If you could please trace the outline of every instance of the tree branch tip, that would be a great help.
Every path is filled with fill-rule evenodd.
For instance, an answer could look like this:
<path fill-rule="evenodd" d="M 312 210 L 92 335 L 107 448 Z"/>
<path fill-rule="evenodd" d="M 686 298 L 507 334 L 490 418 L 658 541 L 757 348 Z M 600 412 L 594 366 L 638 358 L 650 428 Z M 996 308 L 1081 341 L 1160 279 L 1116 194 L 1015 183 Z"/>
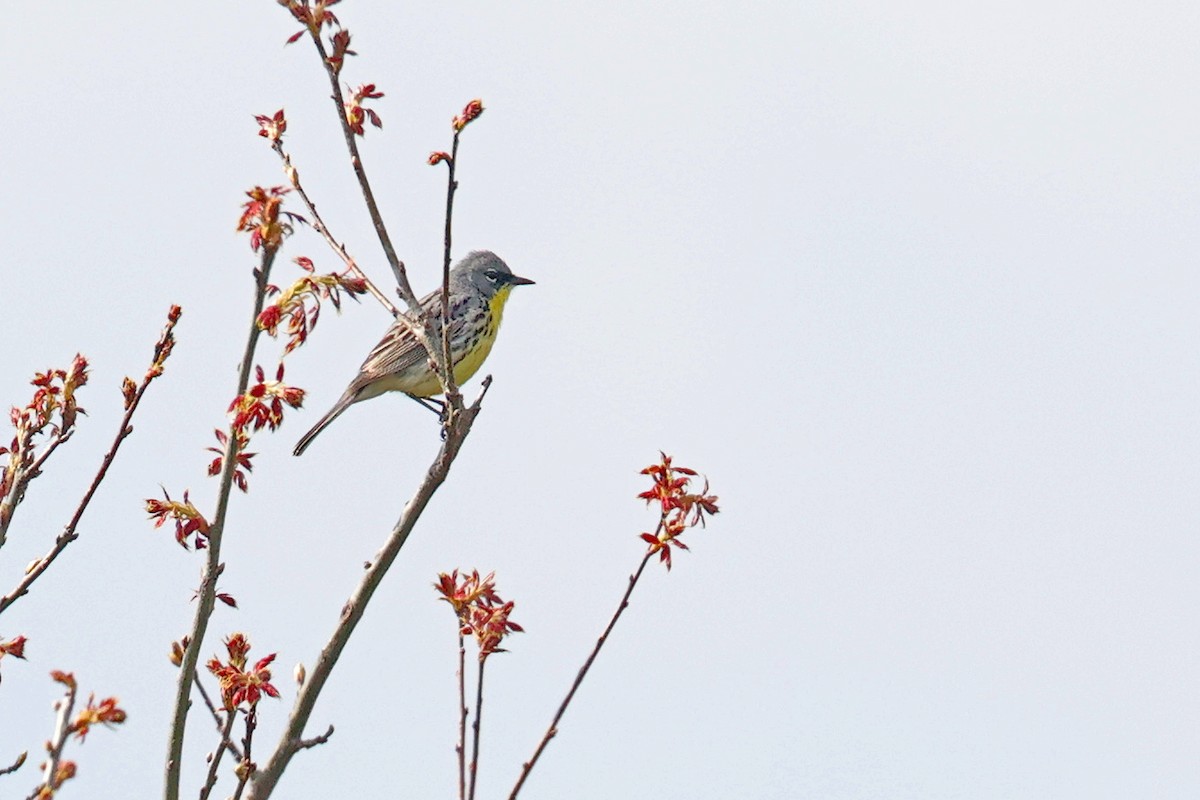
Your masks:
<path fill-rule="evenodd" d="M 21 768 L 27 759 L 28 751 L 24 751 L 19 754 L 13 764 L 3 769 L 0 769 L 0 776 L 10 774 Z"/>
<path fill-rule="evenodd" d="M 334 725 L 330 724 L 326 732 L 319 736 L 307 740 L 303 739 L 299 740 L 295 746 L 296 751 L 307 749 L 318 746 L 325 743 L 331 738 L 335 731 Z"/>

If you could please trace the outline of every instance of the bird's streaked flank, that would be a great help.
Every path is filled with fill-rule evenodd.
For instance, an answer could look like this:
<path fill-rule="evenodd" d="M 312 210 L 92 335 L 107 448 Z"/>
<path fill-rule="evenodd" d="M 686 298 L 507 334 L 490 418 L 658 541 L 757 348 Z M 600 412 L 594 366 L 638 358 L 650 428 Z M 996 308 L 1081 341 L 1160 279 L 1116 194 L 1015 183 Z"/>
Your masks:
<path fill-rule="evenodd" d="M 513 286 L 533 284 L 532 280 L 514 275 L 506 264 L 491 251 L 473 251 L 452 268 L 449 275 L 449 342 L 455 382 L 460 385 L 474 375 L 486 359 L 495 341 L 505 305 Z M 389 391 L 398 391 L 419 399 L 441 394 L 443 390 L 436 372 L 431 369 L 427 351 L 404 319 L 398 317 L 367 357 L 355 377 L 337 402 L 296 445 L 293 455 L 300 456 L 315 437 L 351 405 Z M 431 317 L 430 336 L 435 343 L 441 343 L 443 319 L 440 288 L 421 299 L 420 305 Z"/>

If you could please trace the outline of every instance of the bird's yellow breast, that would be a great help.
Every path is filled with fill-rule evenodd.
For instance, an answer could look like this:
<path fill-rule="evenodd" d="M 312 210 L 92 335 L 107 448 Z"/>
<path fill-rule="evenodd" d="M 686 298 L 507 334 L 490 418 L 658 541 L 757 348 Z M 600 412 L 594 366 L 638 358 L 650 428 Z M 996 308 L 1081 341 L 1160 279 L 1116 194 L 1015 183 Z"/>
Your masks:
<path fill-rule="evenodd" d="M 452 343 L 451 348 L 454 361 L 454 380 L 460 386 L 472 377 L 479 369 L 489 355 L 496 338 L 505 304 L 511 292 L 512 286 L 504 286 L 490 299 L 484 318 L 477 326 L 468 325 L 464 332 L 465 336 L 461 344 Z M 428 378 L 408 392 L 420 397 L 430 397 L 443 393 L 440 381 L 431 373 Z"/>

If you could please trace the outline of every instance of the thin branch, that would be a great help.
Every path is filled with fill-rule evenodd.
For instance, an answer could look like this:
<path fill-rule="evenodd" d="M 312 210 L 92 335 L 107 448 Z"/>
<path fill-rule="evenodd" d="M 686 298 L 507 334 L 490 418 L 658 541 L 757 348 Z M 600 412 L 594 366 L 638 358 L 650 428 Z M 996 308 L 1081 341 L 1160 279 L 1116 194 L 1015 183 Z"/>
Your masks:
<path fill-rule="evenodd" d="M 331 737 L 336 729 L 331 723 L 324 734 L 308 739 L 303 739 L 298 742 L 297 749 L 300 750 L 307 749 L 321 745 L 327 742 Z"/>
<path fill-rule="evenodd" d="M 424 480 L 409 501 L 382 548 L 370 563 L 354 592 L 343 608 L 341 619 L 319 655 L 304 684 L 298 691 L 293 708 L 278 744 L 264 766 L 257 770 L 253 778 L 250 796 L 254 800 L 268 800 L 291 759 L 303 744 L 302 734 L 323 688 L 355 628 L 361 619 L 370 600 L 432 497 L 445 480 L 479 412 L 483 396 L 482 392 L 473 404 L 448 423 L 445 438 Z"/>
<path fill-rule="evenodd" d="M 459 712 L 458 739 L 456 749 L 458 760 L 458 778 L 459 800 L 466 800 L 465 766 L 466 722 L 468 712 L 465 695 L 465 654 L 464 639 L 460 625 L 458 635 L 458 668 L 457 672 L 458 686 L 458 700 Z"/>
<path fill-rule="evenodd" d="M 67 688 L 66 695 L 55 702 L 55 708 L 58 713 L 53 737 L 47 744 L 48 756 L 43 765 L 43 780 L 29 797 L 36 798 L 40 796 L 44 787 L 52 791 L 57 789 L 56 780 L 64 749 L 72 727 L 70 721 L 76 696 L 77 689 L 73 681 L 66 684 Z"/>
<path fill-rule="evenodd" d="M 253 734 L 256 728 L 257 717 L 256 712 L 256 706 L 252 705 L 246 713 L 245 722 L 245 736 L 243 741 L 245 757 L 241 762 L 237 771 L 238 781 L 233 800 L 240 800 L 243 793 L 256 768 L 251 759 L 252 743 Z"/>
<path fill-rule="evenodd" d="M 220 555 L 224 524 L 236 469 L 238 449 L 241 438 L 231 432 L 226 441 L 218 489 L 216 511 L 210 524 L 207 542 L 207 556 L 198 593 L 197 609 L 180 669 L 169 737 L 169 751 L 165 767 L 164 800 L 178 800 L 183 743 L 192 687 L 199 655 L 215 604 L 216 584 L 221 568 Z M 253 313 L 250 318 L 249 332 L 240 367 L 236 396 L 243 395 L 248 387 L 256 345 L 261 332 L 257 324 L 257 319 L 263 308 L 268 277 L 277 252 L 274 248 L 264 247 L 259 267 L 255 271 L 256 282 Z"/>
<path fill-rule="evenodd" d="M 443 359 L 435 356 L 442 351 L 434 346 L 434 341 L 429 331 L 431 319 L 428 311 L 423 309 L 409 282 L 405 265 L 399 258 L 391 241 L 373 193 L 358 149 L 356 136 L 347 118 L 345 101 L 337 71 L 329 59 L 318 29 L 314 31 L 310 28 L 309 33 L 319 54 L 329 80 L 338 118 L 351 159 L 351 166 L 359 183 L 367 210 L 388 262 L 392 269 L 397 282 L 397 293 L 409 308 L 408 322 L 421 342 L 445 385 L 453 381 L 449 363 L 441 363 Z M 461 399 L 453 406 L 456 411 L 461 411 Z"/>
<path fill-rule="evenodd" d="M 305 205 L 314 230 L 322 235 L 328 245 L 342 260 L 354 275 L 364 281 L 369 292 L 395 317 L 400 315 L 400 311 L 374 284 L 345 249 L 332 235 L 326 224 L 322 220 L 314 204 L 301 184 L 296 170 L 291 163 L 290 155 L 283 149 L 281 140 L 276 140 L 273 144 L 273 148 L 283 162 L 285 174 Z"/>
<path fill-rule="evenodd" d="M 221 740 L 210 761 L 208 774 L 199 794 L 200 800 L 207 800 L 218 779 L 218 771 L 223 755 L 226 750 L 233 752 L 238 759 L 242 760 L 241 752 L 229 739 L 236 717 L 235 711 L 229 710 L 227 714 L 224 723 L 219 725 Z M 196 684 L 208 703 L 208 698 L 204 691 L 203 687 L 197 677 Z"/>
<path fill-rule="evenodd" d="M 486 663 L 486 656 L 481 653 L 479 661 L 475 714 L 472 724 L 473 732 L 472 755 L 470 766 L 470 782 L 467 800 L 474 800 L 476 787 L 480 743 L 481 715 L 483 699 L 484 671 Z"/>
<path fill-rule="evenodd" d="M 628 586 L 616 610 L 575 679 L 569 691 L 557 710 L 550 724 L 529 761 L 523 764 L 519 778 L 509 796 L 509 800 L 515 800 L 529 774 L 550 741 L 558 733 L 558 725 L 566 710 L 617 622 L 629 603 L 629 599 L 653 553 L 651 550 L 643 558 L 636 572 L 630 576 Z"/>
<path fill-rule="evenodd" d="M 234 715 L 229 711 L 225 717 L 218 711 L 204 687 L 197 670 L 194 680 L 195 685 L 214 720 L 217 730 L 223 734 L 220 744 L 222 748 L 227 749 L 239 760 L 243 758 L 241 750 L 230 738 L 229 721 Z M 216 758 L 220 757 L 219 752 Z"/>
<path fill-rule="evenodd" d="M 21 768 L 27 759 L 28 752 L 24 751 L 17 757 L 13 764 L 6 768 L 0 769 L 0 776 L 2 776 L 10 774 Z"/>
<path fill-rule="evenodd" d="M 367 209 L 383 250 L 396 278 L 399 293 L 413 315 L 419 319 L 422 315 L 419 302 L 408 280 L 404 263 L 400 260 L 393 246 L 367 177 L 357 145 L 356 137 L 347 120 L 345 102 L 337 72 L 330 62 L 319 32 L 310 30 L 310 35 L 320 56 L 330 82 L 337 115 L 351 159 L 351 165 L 360 186 Z"/>
<path fill-rule="evenodd" d="M 155 347 L 155 355 L 150 368 L 129 401 L 115 437 L 88 489 L 62 533 L 57 537 L 51 550 L 29 569 L 15 588 L 8 594 L 0 598 L 0 614 L 27 593 L 32 585 L 50 566 L 69 544 L 80 536 L 76 530 L 87 508 L 113 462 L 122 443 L 132 432 L 131 421 L 145 392 L 152 381 L 161 374 L 162 368 L 173 344 L 173 330 L 179 318 L 175 306 L 168 316 L 168 321 Z"/>
<path fill-rule="evenodd" d="M 452 227 L 454 195 L 457 189 L 456 170 L 461 129 L 456 128 L 453 136 L 451 156 L 447 161 L 448 175 L 446 207 L 444 229 L 443 275 L 441 290 L 442 319 L 443 323 L 441 333 L 441 363 L 448 366 L 442 372 L 441 377 L 444 391 L 449 407 L 457 411 L 461 409 L 461 395 L 455 382 L 450 346 L 450 312 L 449 289 L 452 243 Z"/>
<path fill-rule="evenodd" d="M 0 547 L 3 547 L 7 539 L 7 531 L 10 526 L 17 507 L 24 499 L 24 495 L 29 483 L 40 475 L 41 469 L 50 456 L 59 446 L 70 439 L 74 431 L 73 427 L 55 433 L 38 457 L 25 467 L 17 470 L 13 477 L 11 489 L 0 502 Z M 30 431 L 21 447 L 23 451 L 32 446 L 32 439 L 36 432 Z"/>

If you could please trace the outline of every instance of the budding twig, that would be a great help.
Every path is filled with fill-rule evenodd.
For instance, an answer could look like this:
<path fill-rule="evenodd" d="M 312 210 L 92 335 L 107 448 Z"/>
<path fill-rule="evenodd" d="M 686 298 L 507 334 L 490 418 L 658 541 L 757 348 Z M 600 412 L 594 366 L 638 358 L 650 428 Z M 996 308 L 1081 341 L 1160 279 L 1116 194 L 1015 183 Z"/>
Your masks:
<path fill-rule="evenodd" d="M 466 705 L 465 684 L 465 655 L 464 638 L 461 625 L 458 632 L 458 668 L 457 672 L 459 713 L 458 740 L 455 748 L 458 759 L 458 777 L 459 799 L 466 800 L 466 784 L 465 780 L 466 770 L 465 766 L 466 742 L 466 724 L 468 709 Z"/>
<path fill-rule="evenodd" d="M 509 800 L 515 799 L 532 769 L 551 740 L 558 733 L 558 725 L 568 707 L 614 627 L 629 603 L 629 599 L 654 552 L 646 552 L 636 572 L 630 576 L 627 588 L 615 612 L 579 672 L 529 761 L 523 764 L 520 775 L 509 796 Z"/>
<path fill-rule="evenodd" d="M 285 173 L 290 183 L 305 204 L 313 229 L 322 235 L 328 245 L 342 260 L 355 276 L 363 280 L 369 292 L 395 317 L 400 315 L 400 311 L 373 283 L 344 248 L 332 235 L 328 227 L 321 218 L 314 204 L 301 184 L 298 173 L 291 163 L 290 155 L 283 149 L 281 140 L 276 139 L 272 146 L 283 162 Z"/>
<path fill-rule="evenodd" d="M 223 723 L 218 722 L 218 728 L 221 736 L 221 740 L 216 751 L 212 755 L 206 779 L 199 793 L 200 800 L 207 800 L 217 781 L 219 767 L 224 753 L 227 749 L 234 753 L 236 758 L 242 760 L 241 752 L 229 738 L 236 718 L 235 711 L 227 711 L 227 715 Z M 197 676 L 196 685 L 216 717 L 216 713 L 212 706 Z"/>
<path fill-rule="evenodd" d="M 23 766 L 28 756 L 27 750 L 20 754 L 11 765 L 0 770 L 0 776 L 11 774 Z"/>
<path fill-rule="evenodd" d="M 69 736 L 72 731 L 71 716 L 76 697 L 77 688 L 73 681 L 66 683 L 67 689 L 65 696 L 54 702 L 57 715 L 54 733 L 51 739 L 46 743 L 48 755 L 43 767 L 43 780 L 30 797 L 37 797 L 43 787 L 53 791 L 60 784 L 59 775 L 62 754 Z"/>
<path fill-rule="evenodd" d="M 359 152 L 354 132 L 351 128 L 345 112 L 346 104 L 336 69 L 330 61 L 318 31 L 309 30 L 310 36 L 321 58 L 331 85 L 337 116 L 340 121 L 346 145 L 351 155 L 351 165 L 357 179 L 375 231 L 396 279 L 400 295 L 413 315 L 420 317 L 421 313 L 418 300 L 408 280 L 405 266 L 398 256 L 392 243 L 376 201 Z"/>
<path fill-rule="evenodd" d="M 223 735 L 218 749 L 227 749 L 239 760 L 243 758 L 241 751 L 237 745 L 230 737 L 233 713 L 228 711 L 224 718 L 213 703 L 204 686 L 197 671 L 194 677 L 195 686 L 200 694 L 205 705 L 213 718 L 217 729 Z M 219 751 L 213 758 L 219 761 L 221 755 Z"/>
<path fill-rule="evenodd" d="M 433 495 L 444 482 L 481 409 L 482 393 L 472 404 L 448 423 L 445 438 L 423 481 L 407 504 L 383 546 L 369 564 L 352 595 L 343 608 L 341 618 L 298 691 L 292 710 L 278 744 L 266 763 L 255 772 L 249 796 L 254 800 L 266 800 L 270 796 L 291 759 L 304 746 L 303 731 L 310 718 L 318 697 L 372 597 Z"/>
<path fill-rule="evenodd" d="M 334 726 L 330 724 L 326 732 L 321 735 L 307 739 L 301 739 L 296 746 L 298 750 L 307 749 L 321 745 L 327 742 L 331 737 L 335 730 Z"/>
<path fill-rule="evenodd" d="M 475 714 L 472 724 L 473 733 L 472 754 L 470 765 L 470 781 L 467 800 L 474 800 L 478 767 L 480 741 L 481 715 L 483 699 L 484 671 L 486 663 L 486 658 L 482 653 L 479 662 L 477 685 Z"/>
<path fill-rule="evenodd" d="M 198 658 L 216 599 L 216 584 L 221 568 L 220 555 L 224 524 L 235 472 L 238 467 L 237 455 L 242 439 L 232 428 L 225 445 L 218 489 L 216 510 L 207 535 L 207 556 L 198 593 L 198 601 L 192 629 L 188 636 L 190 644 L 184 651 L 180 667 L 169 738 L 169 748 L 166 762 L 164 800 L 178 800 L 186 720 Z M 262 246 L 260 265 L 255 271 L 256 280 L 253 311 L 238 376 L 237 397 L 245 394 L 249 383 L 257 341 L 261 332 L 256 322 L 263 308 L 269 274 L 277 253 L 277 245 Z"/>
<path fill-rule="evenodd" d="M 451 408 L 458 410 L 461 406 L 461 397 L 454 378 L 450 347 L 450 326 L 449 277 L 451 263 L 453 203 L 457 185 L 455 177 L 461 128 L 456 126 L 453 137 L 450 159 L 445 159 L 448 169 L 448 176 L 444 234 L 443 275 L 441 294 L 442 317 L 443 323 L 441 333 L 441 363 L 448 366 L 442 372 L 441 377 L 446 398 Z"/>
<path fill-rule="evenodd" d="M 0 599 L 0 614 L 27 593 L 34 582 L 43 574 L 70 543 L 78 538 L 77 528 L 87 508 L 112 464 L 123 441 L 132 433 L 131 420 L 151 382 L 162 373 L 162 368 L 174 345 L 173 330 L 181 314 L 179 306 L 172 306 L 168 313 L 168 321 L 157 342 L 151 366 L 136 389 L 126 396 L 126 409 L 114 439 L 90 485 L 63 531 L 56 539 L 52 548 L 29 569 L 14 589 Z M 47 450 L 40 461 L 50 454 Z"/>

